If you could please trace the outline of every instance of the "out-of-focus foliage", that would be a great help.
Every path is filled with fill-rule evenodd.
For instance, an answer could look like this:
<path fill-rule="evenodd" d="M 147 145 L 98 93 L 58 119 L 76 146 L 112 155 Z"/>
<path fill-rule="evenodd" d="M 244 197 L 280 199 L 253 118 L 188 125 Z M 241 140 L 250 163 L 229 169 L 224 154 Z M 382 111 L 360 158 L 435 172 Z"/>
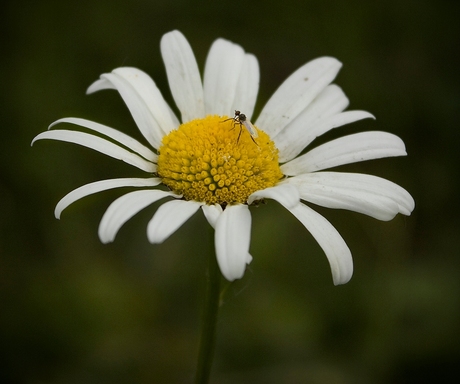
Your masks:
<path fill-rule="evenodd" d="M 351 99 L 351 108 L 371 111 L 378 118 L 341 128 L 323 139 L 363 130 L 386 130 L 404 139 L 410 156 L 345 166 L 341 170 L 376 174 L 396 182 L 411 191 L 417 203 L 414 215 L 383 223 L 355 213 L 319 209 L 342 233 L 354 254 L 355 274 L 349 285 L 334 288 L 325 256 L 303 226 L 273 201 L 253 210 L 252 263 L 244 278 L 228 288 L 221 312 L 213 377 L 214 383 L 425 383 L 450 383 L 459 376 L 460 338 L 459 166 L 460 47 L 460 3 L 453 1 L 281 1 L 118 1 L 9 1 L 2 3 L 1 57 L 0 224 L 0 383 L 191 383 L 196 361 L 207 252 L 210 246 L 209 228 L 199 213 L 162 245 L 150 246 L 145 235 L 146 224 L 157 206 L 146 209 L 123 227 L 114 244 L 102 246 L 97 237 L 97 225 L 108 204 L 123 192 L 114 190 L 89 197 L 65 210 L 60 221 L 53 218 L 54 205 L 67 191 L 94 180 L 133 175 L 131 167 L 72 144 L 43 141 L 30 148 L 31 139 L 59 117 L 76 116 L 98 121 L 141 138 L 118 93 L 109 90 L 85 97 L 85 88 L 101 74 L 119 66 L 136 66 L 149 73 L 173 106 L 159 50 L 160 36 L 173 29 L 180 29 L 190 41 L 202 69 L 211 42 L 220 36 L 238 43 L 258 57 L 262 74 L 257 113 L 283 79 L 305 62 L 321 55 L 335 56 L 345 64 L 336 81 Z"/>

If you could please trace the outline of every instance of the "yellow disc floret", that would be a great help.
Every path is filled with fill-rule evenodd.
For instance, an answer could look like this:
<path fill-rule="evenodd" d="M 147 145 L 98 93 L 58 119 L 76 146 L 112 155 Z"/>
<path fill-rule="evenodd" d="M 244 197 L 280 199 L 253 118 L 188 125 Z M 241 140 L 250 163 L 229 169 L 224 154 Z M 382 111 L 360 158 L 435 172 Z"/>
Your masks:
<path fill-rule="evenodd" d="M 192 120 L 184 124 L 164 137 L 159 152 L 157 173 L 162 179 L 164 184 L 177 194 L 183 195 L 184 199 L 204 202 L 209 205 L 214 204 L 224 204 L 245 203 L 253 192 L 273 186 L 282 178 L 278 160 L 278 151 L 273 142 L 267 134 L 261 130 L 257 130 L 258 137 L 253 139 L 244 126 L 227 117 L 215 116 L 209 116 L 203 119 Z"/>

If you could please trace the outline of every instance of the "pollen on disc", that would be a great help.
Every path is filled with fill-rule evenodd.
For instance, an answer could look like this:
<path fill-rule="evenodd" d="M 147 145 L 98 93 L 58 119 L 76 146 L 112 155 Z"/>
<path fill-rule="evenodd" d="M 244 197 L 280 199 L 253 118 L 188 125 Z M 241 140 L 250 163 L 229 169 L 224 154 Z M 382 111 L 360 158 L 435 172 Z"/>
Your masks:
<path fill-rule="evenodd" d="M 232 119 L 227 116 L 209 116 L 203 119 L 198 119 L 182 124 L 177 130 L 173 130 L 163 138 L 162 145 L 159 150 L 158 167 L 157 173 L 162 179 L 163 183 L 176 193 L 183 195 L 184 199 L 204 202 L 208 204 L 223 204 L 246 203 L 249 195 L 258 190 L 264 189 L 275 185 L 283 177 L 278 162 L 278 151 L 273 142 L 263 130 L 257 129 L 257 137 L 253 137 L 248 130 L 239 131 L 243 128 Z"/>

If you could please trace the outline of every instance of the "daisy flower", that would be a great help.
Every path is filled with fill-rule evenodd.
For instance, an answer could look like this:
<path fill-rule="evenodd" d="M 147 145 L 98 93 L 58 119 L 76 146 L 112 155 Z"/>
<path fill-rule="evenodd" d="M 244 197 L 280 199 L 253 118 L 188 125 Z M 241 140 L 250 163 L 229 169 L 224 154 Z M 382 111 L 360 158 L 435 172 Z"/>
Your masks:
<path fill-rule="evenodd" d="M 241 278 L 252 258 L 249 252 L 251 229 L 250 206 L 264 199 L 274 199 L 295 216 L 313 236 L 326 254 L 331 267 L 334 285 L 347 283 L 352 276 L 353 264 L 350 250 L 336 229 L 322 216 L 305 203 L 360 212 L 380 220 L 391 220 L 398 212 L 408 216 L 414 208 L 414 201 L 407 191 L 388 180 L 365 174 L 323 171 L 340 165 L 378 158 L 407 155 L 403 141 L 393 134 L 375 131 L 353 134 L 339 138 L 305 151 L 315 138 L 337 127 L 374 116 L 364 111 L 344 111 L 349 101 L 338 85 L 331 84 L 342 65 L 336 58 L 322 57 L 305 64 L 285 80 L 266 104 L 257 119 L 252 120 L 259 84 L 259 69 L 257 59 L 239 46 L 224 39 L 218 39 L 212 45 L 206 61 L 203 82 L 191 46 L 178 30 L 164 35 L 161 41 L 161 50 L 172 95 L 181 115 L 179 120 L 151 78 L 138 68 L 122 67 L 101 75 L 87 90 L 87 94 L 106 89 L 118 90 L 147 143 L 142 143 L 113 128 L 81 118 L 63 118 L 50 125 L 49 130 L 36 136 L 33 141 L 48 139 L 70 142 L 88 147 L 138 168 L 146 173 L 146 178 L 122 178 L 97 181 L 75 189 L 61 199 L 54 210 L 58 219 L 65 208 L 85 196 L 113 188 L 134 187 L 139 189 L 119 197 L 108 207 L 99 224 L 99 238 L 104 243 L 112 242 L 123 224 L 141 210 L 161 199 L 169 198 L 157 210 L 147 225 L 147 236 L 151 243 L 162 243 L 200 208 L 210 225 L 215 229 L 215 248 L 218 264 L 223 275 L 229 281 Z M 86 128 L 82 130 L 54 129 L 64 123 Z"/>

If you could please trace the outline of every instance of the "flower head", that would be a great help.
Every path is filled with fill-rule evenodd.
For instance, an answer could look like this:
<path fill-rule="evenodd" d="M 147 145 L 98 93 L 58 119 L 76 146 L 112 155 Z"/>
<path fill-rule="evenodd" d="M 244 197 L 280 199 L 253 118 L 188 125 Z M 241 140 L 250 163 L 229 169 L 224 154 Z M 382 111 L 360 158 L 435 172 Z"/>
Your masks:
<path fill-rule="evenodd" d="M 100 191 L 127 186 L 140 189 L 121 196 L 108 207 L 99 225 L 99 237 L 103 243 L 112 242 L 123 224 L 145 207 L 161 199 L 168 198 L 157 210 L 147 227 L 147 235 L 150 242 L 161 243 L 173 233 L 200 208 L 215 231 L 216 256 L 222 273 L 229 281 L 243 277 L 246 266 L 252 259 L 249 253 L 251 222 L 250 206 L 260 199 L 274 199 L 292 213 L 316 239 L 328 258 L 335 284 L 344 284 L 352 277 L 353 265 L 350 250 L 335 228 L 323 217 L 310 208 L 305 202 L 332 208 L 346 209 L 366 214 L 380 220 L 391 220 L 398 212 L 408 216 L 414 208 L 414 201 L 408 192 L 388 180 L 365 174 L 328 172 L 323 170 L 344 164 L 386 157 L 406 155 L 404 143 L 397 136 L 383 132 L 366 132 L 349 135 L 329 142 L 304 153 L 304 149 L 317 137 L 334 128 L 373 116 L 365 111 L 344 111 L 348 104 L 348 99 L 339 87 L 332 83 L 342 64 L 334 58 L 324 57 L 309 62 L 292 74 L 277 90 L 265 106 L 257 119 L 251 124 L 259 83 L 259 71 L 257 59 L 237 45 L 222 39 L 214 41 L 207 58 L 203 83 L 190 45 L 180 32 L 173 31 L 162 36 L 161 49 L 172 94 L 181 115 L 179 121 L 150 77 L 139 69 L 123 67 L 104 74 L 88 88 L 87 94 L 106 89 L 116 89 L 124 100 L 148 145 L 143 144 L 115 129 L 81 118 L 63 118 L 50 125 L 52 129 L 38 135 L 32 140 L 51 139 L 80 144 L 130 164 L 146 172 L 147 178 L 123 178 L 98 181 L 83 186 L 72 191 L 59 201 L 54 212 L 58 219 L 66 207 L 81 198 Z M 67 123 L 90 129 L 94 134 L 76 130 L 54 129 L 56 124 Z"/>

